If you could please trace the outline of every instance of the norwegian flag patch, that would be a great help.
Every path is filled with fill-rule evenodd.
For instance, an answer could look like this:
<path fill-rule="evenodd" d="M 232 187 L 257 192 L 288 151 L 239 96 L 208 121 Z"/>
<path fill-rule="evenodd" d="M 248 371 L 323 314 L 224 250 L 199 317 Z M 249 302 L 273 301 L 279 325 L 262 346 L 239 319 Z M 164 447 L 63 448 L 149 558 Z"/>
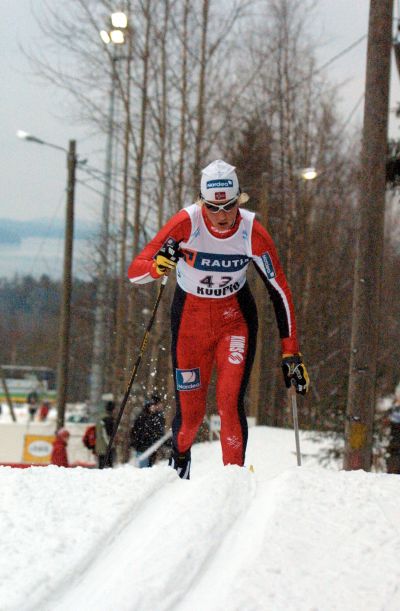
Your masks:
<path fill-rule="evenodd" d="M 216 192 L 215 195 L 215 201 L 219 201 L 227 199 L 226 198 L 226 192 Z"/>

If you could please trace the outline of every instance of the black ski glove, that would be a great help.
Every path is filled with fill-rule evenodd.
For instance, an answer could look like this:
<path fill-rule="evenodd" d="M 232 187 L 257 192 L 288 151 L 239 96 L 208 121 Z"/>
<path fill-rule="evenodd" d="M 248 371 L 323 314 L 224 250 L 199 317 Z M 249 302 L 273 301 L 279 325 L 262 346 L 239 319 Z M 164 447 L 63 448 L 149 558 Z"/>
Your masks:
<path fill-rule="evenodd" d="M 304 395 L 308 392 L 310 383 L 308 372 L 303 362 L 301 354 L 284 354 L 282 358 L 282 368 L 285 384 L 288 389 L 293 384 L 297 393 Z"/>
<path fill-rule="evenodd" d="M 154 256 L 154 266 L 157 272 L 161 276 L 167 274 L 173 269 L 175 268 L 180 257 L 183 256 L 179 250 L 179 243 L 170 236 L 165 242 L 158 252 Z"/>

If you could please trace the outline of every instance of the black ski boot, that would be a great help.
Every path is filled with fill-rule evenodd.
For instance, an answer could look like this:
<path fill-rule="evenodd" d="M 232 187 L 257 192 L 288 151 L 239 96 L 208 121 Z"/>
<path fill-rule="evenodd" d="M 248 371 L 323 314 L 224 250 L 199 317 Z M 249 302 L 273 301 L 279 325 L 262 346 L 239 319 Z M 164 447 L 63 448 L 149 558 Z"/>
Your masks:
<path fill-rule="evenodd" d="M 190 449 L 184 453 L 180 453 L 173 447 L 168 463 L 171 467 L 177 471 L 178 476 L 182 479 L 190 479 L 191 454 Z"/>

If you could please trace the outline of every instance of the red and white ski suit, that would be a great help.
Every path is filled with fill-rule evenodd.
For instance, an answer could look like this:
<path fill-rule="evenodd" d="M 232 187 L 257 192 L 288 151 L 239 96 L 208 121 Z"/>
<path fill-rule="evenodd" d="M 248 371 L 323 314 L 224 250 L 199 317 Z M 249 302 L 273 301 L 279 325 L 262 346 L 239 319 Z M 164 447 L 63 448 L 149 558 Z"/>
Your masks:
<path fill-rule="evenodd" d="M 244 408 L 244 395 L 248 382 L 256 348 L 257 314 L 255 303 L 246 280 L 247 265 L 253 261 L 268 290 L 273 303 L 281 339 L 283 353 L 295 353 L 299 351 L 292 298 L 272 239 L 266 230 L 254 217 L 254 213 L 239 208 L 234 226 L 227 232 L 220 233 L 211 226 L 203 209 L 197 203 L 181 210 L 165 224 L 155 237 L 131 263 L 127 274 L 133 283 L 145 283 L 160 277 L 154 267 L 154 256 L 170 236 L 179 243 L 184 256 L 177 264 L 177 285 L 171 309 L 172 346 L 177 408 L 172 426 L 174 447 L 181 453 L 190 449 L 205 413 L 207 391 L 214 362 L 217 370 L 216 400 L 221 420 L 221 441 L 224 464 L 244 464 L 247 435 L 247 423 Z"/>

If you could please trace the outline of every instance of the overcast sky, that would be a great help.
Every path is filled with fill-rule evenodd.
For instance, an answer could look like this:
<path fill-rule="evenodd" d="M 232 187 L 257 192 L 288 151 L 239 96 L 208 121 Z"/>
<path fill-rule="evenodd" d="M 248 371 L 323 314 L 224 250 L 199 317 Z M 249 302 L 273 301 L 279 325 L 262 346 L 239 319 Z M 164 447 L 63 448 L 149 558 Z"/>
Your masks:
<path fill-rule="evenodd" d="M 32 3 L 38 13 L 43 5 L 42 0 L 1 0 L 0 42 L 1 56 L 0 76 L 3 87 L 0 118 L 1 136 L 0 160 L 1 182 L 0 217 L 23 219 L 46 217 L 63 218 L 64 209 L 66 174 L 65 158 L 62 154 L 45 147 L 19 140 L 15 137 L 16 129 L 22 129 L 54 143 L 67 147 L 69 139 L 75 138 L 78 142 L 78 153 L 92 162 L 99 143 L 89 139 L 82 127 L 70 124 L 57 115 L 63 94 L 40 82 L 33 75 L 27 61 L 19 49 L 18 42 L 31 47 L 40 43 L 40 36 L 31 12 Z M 319 0 L 316 11 L 315 32 L 321 44 L 318 54 L 318 65 L 323 64 L 367 32 L 369 0 Z M 342 83 L 340 110 L 344 118 L 348 116 L 363 93 L 365 76 L 366 40 L 327 68 L 327 74 L 333 82 Z M 77 205 L 77 218 L 93 220 L 100 218 L 101 199 L 79 186 L 76 199 Z M 400 100 L 399 80 L 393 60 L 392 70 L 391 108 Z M 361 103 L 352 120 L 354 126 L 361 126 L 363 106 Z M 397 137 L 399 129 L 392 112 L 390 127 L 390 134 Z M 61 13 L 68 10 L 69 0 L 56 0 Z"/>

